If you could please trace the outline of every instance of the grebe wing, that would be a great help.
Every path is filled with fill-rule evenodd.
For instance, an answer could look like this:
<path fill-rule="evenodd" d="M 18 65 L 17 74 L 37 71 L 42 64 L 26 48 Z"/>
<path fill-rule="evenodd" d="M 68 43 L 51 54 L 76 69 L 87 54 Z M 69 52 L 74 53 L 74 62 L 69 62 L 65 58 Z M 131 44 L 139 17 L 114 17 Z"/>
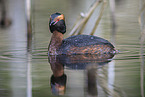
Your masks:
<path fill-rule="evenodd" d="M 65 39 L 64 38 L 62 45 L 63 47 L 68 46 L 74 45 L 75 46 L 79 47 L 93 45 L 97 45 L 101 44 L 104 45 L 102 44 L 109 45 L 114 48 L 114 46 L 108 41 L 102 38 L 96 36 L 88 35 L 76 35 L 74 36 L 69 37 Z"/>

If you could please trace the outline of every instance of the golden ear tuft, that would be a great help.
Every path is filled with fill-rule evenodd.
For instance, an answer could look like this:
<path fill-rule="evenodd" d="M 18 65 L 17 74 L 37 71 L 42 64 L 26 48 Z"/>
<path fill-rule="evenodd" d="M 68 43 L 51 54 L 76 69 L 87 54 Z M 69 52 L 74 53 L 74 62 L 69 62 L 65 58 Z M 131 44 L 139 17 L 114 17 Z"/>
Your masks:
<path fill-rule="evenodd" d="M 60 20 L 64 20 L 65 18 L 63 14 L 59 15 L 57 18 Z"/>

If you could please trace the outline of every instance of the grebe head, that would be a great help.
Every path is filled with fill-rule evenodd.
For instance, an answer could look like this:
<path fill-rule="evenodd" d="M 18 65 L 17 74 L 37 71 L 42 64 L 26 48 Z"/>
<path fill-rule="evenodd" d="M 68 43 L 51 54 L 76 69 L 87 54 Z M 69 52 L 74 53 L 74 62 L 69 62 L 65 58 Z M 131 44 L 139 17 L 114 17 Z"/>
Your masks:
<path fill-rule="evenodd" d="M 62 33 L 63 35 L 66 31 L 65 19 L 64 21 L 65 18 L 64 15 L 59 13 L 55 13 L 50 16 L 49 27 L 52 34 L 54 30 L 55 32 L 55 30 Z"/>

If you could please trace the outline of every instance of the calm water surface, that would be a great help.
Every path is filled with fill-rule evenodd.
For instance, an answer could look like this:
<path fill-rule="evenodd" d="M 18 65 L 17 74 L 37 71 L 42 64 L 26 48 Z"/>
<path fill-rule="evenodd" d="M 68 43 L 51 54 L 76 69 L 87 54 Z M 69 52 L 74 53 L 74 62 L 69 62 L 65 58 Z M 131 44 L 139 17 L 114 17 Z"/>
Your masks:
<path fill-rule="evenodd" d="M 50 61 L 51 57 L 48 59 L 47 53 L 47 49 L 51 36 L 51 34 L 48 29 L 48 19 L 51 14 L 55 12 L 60 12 L 64 13 L 66 17 L 67 31 L 65 38 L 67 37 L 70 31 L 80 12 L 87 12 L 94 0 L 60 0 L 40 0 L 32 0 L 33 2 L 32 14 L 33 34 L 32 43 L 30 47 L 28 47 L 28 43 L 26 35 L 26 26 L 25 15 L 24 0 L 8 0 L 8 14 L 11 19 L 13 23 L 9 28 L 5 29 L 0 29 L 0 97 L 54 97 L 58 95 L 58 92 L 52 93 L 50 84 L 52 73 L 58 69 L 53 67 L 57 64 L 60 69 L 58 70 L 58 74 L 64 73 L 67 77 L 66 79 L 65 94 L 62 90 L 63 97 L 96 97 L 98 94 L 98 97 L 144 97 L 145 87 L 144 81 L 145 75 L 144 59 L 145 55 L 145 49 L 143 49 L 143 56 L 141 56 L 140 49 L 141 51 L 140 40 L 139 41 L 141 29 L 138 22 L 139 6 L 139 0 L 119 0 L 116 3 L 116 12 L 117 30 L 115 38 L 115 47 L 121 52 L 114 56 L 112 60 L 107 61 L 103 62 L 99 61 L 94 61 L 93 57 L 94 58 L 99 58 L 96 56 L 83 56 L 82 62 L 77 60 L 82 58 L 82 56 L 73 56 L 74 60 L 70 57 L 61 57 L 57 59 L 57 57 L 51 58 L 55 60 L 55 62 Z M 111 36 L 110 9 L 109 11 L 109 5 L 105 7 L 105 11 L 99 26 L 96 31 L 95 35 L 102 37 L 110 41 L 113 37 Z M 84 34 L 89 34 L 98 16 L 100 5 L 95 11 L 88 24 L 85 29 Z M 90 71 L 97 76 L 90 80 L 94 82 L 94 86 L 89 88 L 87 83 L 89 83 L 89 73 Z M 91 61 L 86 60 L 90 58 Z M 142 46 L 145 48 L 145 45 Z"/>

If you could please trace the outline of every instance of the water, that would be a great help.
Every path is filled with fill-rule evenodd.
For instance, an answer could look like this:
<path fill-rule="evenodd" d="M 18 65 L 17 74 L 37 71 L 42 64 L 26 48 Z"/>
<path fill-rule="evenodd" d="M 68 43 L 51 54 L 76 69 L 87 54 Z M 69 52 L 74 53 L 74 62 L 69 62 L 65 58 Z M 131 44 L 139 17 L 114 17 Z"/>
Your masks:
<path fill-rule="evenodd" d="M 24 0 L 8 0 L 8 14 L 12 21 L 12 25 L 6 29 L 0 29 L 0 97 L 53 97 L 57 96 L 52 94 L 50 82 L 53 71 L 49 62 L 48 63 L 47 49 L 51 36 L 51 34 L 48 29 L 48 19 L 50 15 L 55 12 L 63 12 L 66 18 L 67 30 L 66 38 L 80 12 L 86 12 L 91 5 L 95 0 L 62 0 L 60 3 L 60 0 L 32 0 L 33 10 L 32 18 L 33 22 L 33 33 L 32 44 L 29 48 L 26 35 L 26 19 L 24 11 Z M 100 66 L 99 61 L 95 62 L 94 61 L 88 62 L 92 65 L 87 65 L 79 66 L 78 61 L 75 61 L 76 65 L 67 65 L 66 62 L 70 62 L 65 60 L 65 65 L 62 69 L 67 77 L 66 88 L 63 97 L 85 97 L 94 95 L 95 97 L 98 93 L 98 97 L 143 97 L 145 84 L 144 83 L 145 74 L 144 59 L 144 48 L 142 57 L 140 53 L 141 47 L 139 38 L 141 30 L 138 22 L 139 6 L 139 0 L 119 0 L 116 3 L 116 14 L 117 28 L 115 46 L 120 52 L 120 53 L 114 56 L 111 62 L 102 64 Z M 108 6 L 107 6 L 100 24 L 97 29 L 95 35 L 102 37 L 110 41 L 112 37 L 110 33 L 111 32 L 110 15 L 110 11 Z M 90 85 L 91 90 L 87 89 L 87 82 L 89 71 L 91 71 L 98 76 L 96 76 L 96 81 L 91 81 L 95 84 L 93 88 Z M 88 25 L 93 25 L 91 26 L 87 26 L 84 31 L 84 34 L 89 34 L 93 26 L 94 18 L 95 20 L 98 13 L 97 9 L 89 21 Z M 83 60 L 84 64 L 87 62 Z M 69 57 L 63 57 L 66 59 Z M 145 47 L 145 45 L 142 46 Z"/>

